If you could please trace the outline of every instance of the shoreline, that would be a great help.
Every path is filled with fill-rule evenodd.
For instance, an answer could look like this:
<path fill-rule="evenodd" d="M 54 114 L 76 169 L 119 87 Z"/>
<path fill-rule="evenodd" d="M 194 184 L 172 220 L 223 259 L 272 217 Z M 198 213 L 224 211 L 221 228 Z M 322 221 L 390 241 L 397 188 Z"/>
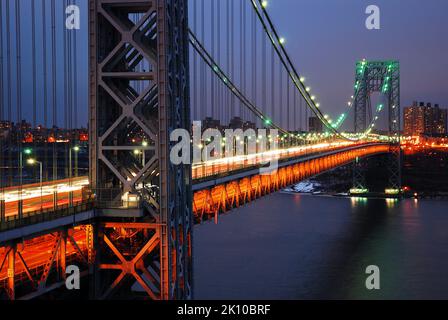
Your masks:
<path fill-rule="evenodd" d="M 311 196 L 326 197 L 351 198 L 381 199 L 388 200 L 412 199 L 412 198 L 420 200 L 448 200 L 448 193 L 440 193 L 428 194 L 428 192 L 422 192 L 417 195 L 409 193 L 405 194 L 401 197 L 389 197 L 379 193 L 376 194 L 374 193 L 363 195 L 351 195 L 347 192 L 340 192 L 332 190 L 325 190 L 327 188 L 331 188 L 319 182 L 307 180 L 284 189 L 280 191 L 281 193 L 296 194 Z M 323 190 L 319 190 L 321 187 Z"/>

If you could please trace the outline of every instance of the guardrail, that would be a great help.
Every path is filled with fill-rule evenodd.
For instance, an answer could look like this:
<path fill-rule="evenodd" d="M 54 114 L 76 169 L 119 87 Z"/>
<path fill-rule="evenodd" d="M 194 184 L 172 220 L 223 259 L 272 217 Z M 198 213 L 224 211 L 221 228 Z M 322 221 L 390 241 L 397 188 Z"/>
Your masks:
<path fill-rule="evenodd" d="M 255 158 L 250 160 L 244 159 L 235 161 L 231 163 L 226 162 L 215 164 L 200 163 L 193 167 L 192 172 L 193 180 L 200 182 L 208 179 L 227 176 L 229 172 L 236 173 L 260 167 L 263 159 L 262 156 L 256 156 Z M 310 149 L 306 149 L 306 146 L 302 147 L 291 148 L 290 150 L 286 149 L 278 149 L 279 153 L 278 157 L 274 159 L 280 162 L 287 161 L 291 159 L 296 158 L 318 155 L 323 153 L 347 149 L 348 148 L 368 146 L 372 144 L 360 143 L 355 143 L 348 145 L 330 145 L 325 149 L 316 150 Z"/>
<path fill-rule="evenodd" d="M 72 206 L 67 205 L 63 205 L 59 206 L 55 209 L 53 208 L 24 213 L 21 219 L 16 215 L 7 217 L 2 221 L 0 223 L 0 232 L 14 229 L 30 225 L 49 221 L 64 217 L 71 216 L 83 212 L 91 210 L 94 208 L 94 201 L 93 197 L 88 199 L 81 202 L 76 203 Z"/>

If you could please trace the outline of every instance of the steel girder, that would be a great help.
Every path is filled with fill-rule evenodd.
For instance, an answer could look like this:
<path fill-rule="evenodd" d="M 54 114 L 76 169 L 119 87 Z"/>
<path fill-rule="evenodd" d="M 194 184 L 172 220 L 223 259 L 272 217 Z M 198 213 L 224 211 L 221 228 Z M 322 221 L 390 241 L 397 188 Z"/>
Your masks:
<path fill-rule="evenodd" d="M 145 290 L 150 298 L 161 299 L 192 299 L 192 214 L 191 169 L 189 165 L 174 166 L 169 159 L 172 144 L 169 138 L 172 131 L 177 128 L 190 129 L 187 0 L 89 0 L 90 18 L 90 163 L 92 188 L 96 191 L 97 203 L 104 208 L 126 208 L 125 195 L 137 195 L 142 209 L 146 214 L 144 220 L 155 224 L 154 232 L 159 240 L 145 251 L 143 260 L 152 259 L 159 264 L 157 281 L 153 282 L 153 290 Z M 102 251 L 111 249 L 111 243 L 100 229 L 96 231 L 97 247 L 95 261 L 95 297 L 107 298 L 130 273 L 125 273 L 114 281 L 113 290 L 101 291 L 106 287 L 101 280 L 105 270 Z M 115 256 L 122 263 L 122 251 L 113 249 Z M 131 273 L 139 283 L 139 273 Z M 129 229 L 123 221 L 122 230 Z M 121 217 L 126 218 L 125 209 Z"/>
<path fill-rule="evenodd" d="M 0 254 L 0 293 L 4 290 L 7 298 L 11 300 L 22 299 L 26 300 L 38 297 L 65 285 L 66 273 L 66 264 L 75 262 L 83 271 L 83 275 L 87 273 L 89 262 L 88 253 L 93 249 L 93 244 L 90 240 L 92 230 L 90 224 L 85 226 L 73 228 L 66 227 L 55 230 L 49 234 L 28 239 L 18 239 L 14 241 L 10 241 L 6 246 L 0 248 L 0 252 L 3 251 L 3 255 Z"/>

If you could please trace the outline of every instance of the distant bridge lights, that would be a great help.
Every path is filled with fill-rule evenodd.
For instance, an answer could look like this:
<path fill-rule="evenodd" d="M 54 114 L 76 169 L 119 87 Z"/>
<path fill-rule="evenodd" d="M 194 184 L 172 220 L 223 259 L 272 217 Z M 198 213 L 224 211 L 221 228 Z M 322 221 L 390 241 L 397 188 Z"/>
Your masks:
<path fill-rule="evenodd" d="M 354 189 L 350 189 L 350 194 L 358 195 L 362 194 L 366 194 L 370 191 L 368 189 L 364 188 L 352 188 Z"/>
<path fill-rule="evenodd" d="M 385 189 L 385 193 L 388 195 L 399 195 L 401 192 L 401 190 L 399 189 Z"/>

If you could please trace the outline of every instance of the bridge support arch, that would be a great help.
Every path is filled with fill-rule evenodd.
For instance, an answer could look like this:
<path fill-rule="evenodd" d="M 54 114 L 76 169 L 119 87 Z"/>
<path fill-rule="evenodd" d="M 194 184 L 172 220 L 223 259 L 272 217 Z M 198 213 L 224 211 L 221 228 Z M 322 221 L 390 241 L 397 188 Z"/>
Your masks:
<path fill-rule="evenodd" d="M 391 145 L 390 154 L 387 165 L 389 172 L 389 185 L 387 189 L 401 192 L 401 169 L 402 159 L 400 144 L 401 113 L 400 96 L 400 65 L 398 61 L 367 61 L 363 60 L 356 63 L 354 114 L 354 127 L 355 133 L 370 133 L 374 128 L 374 122 L 368 125 L 367 120 L 367 113 L 371 114 L 370 98 L 373 93 L 378 93 L 384 96 L 387 101 L 388 123 L 389 136 L 391 137 Z M 367 190 L 363 163 L 357 160 L 353 166 L 353 190 Z M 382 111 L 383 106 L 378 106 L 377 113 Z"/>

